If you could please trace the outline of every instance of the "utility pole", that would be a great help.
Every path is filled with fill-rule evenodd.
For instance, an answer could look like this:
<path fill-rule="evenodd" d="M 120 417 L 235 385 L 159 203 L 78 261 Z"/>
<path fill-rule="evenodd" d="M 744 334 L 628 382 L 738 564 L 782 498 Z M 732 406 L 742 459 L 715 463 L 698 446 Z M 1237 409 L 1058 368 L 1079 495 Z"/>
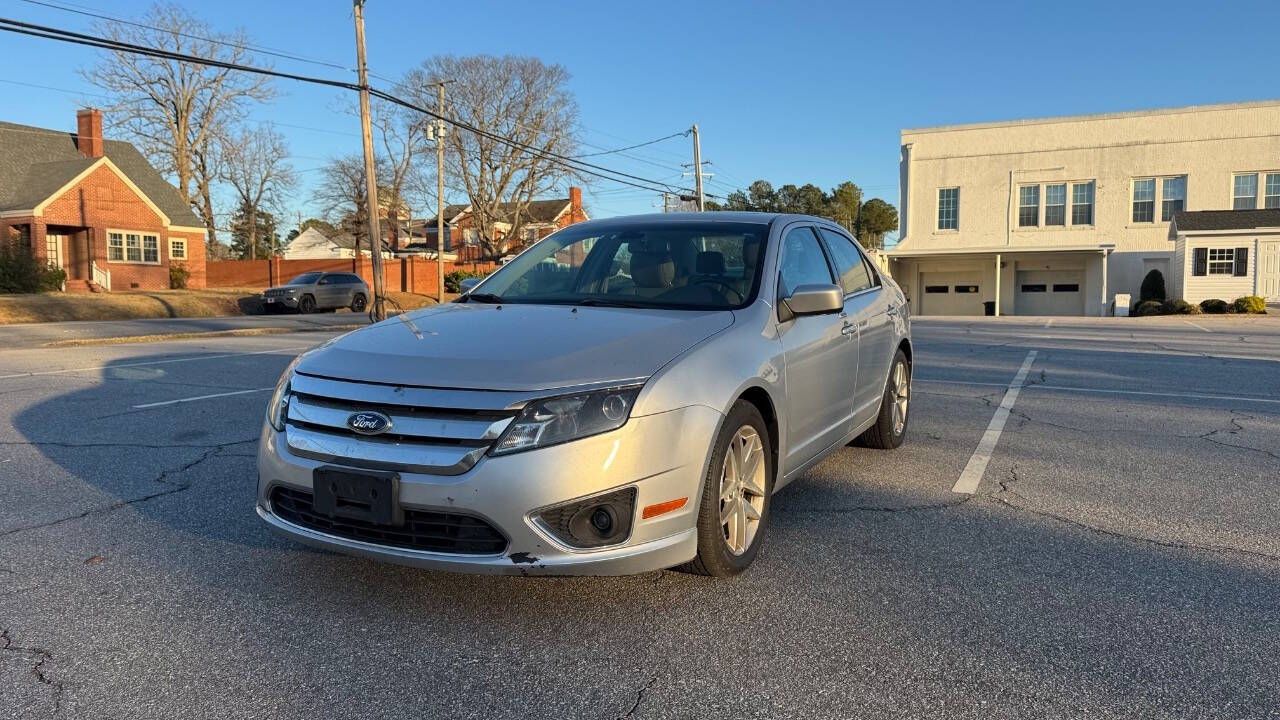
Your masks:
<path fill-rule="evenodd" d="M 697 210 L 702 213 L 705 209 L 703 186 L 702 164 L 700 154 L 700 138 L 698 125 L 694 123 L 691 129 L 693 140 L 693 154 L 694 170 Z"/>
<path fill-rule="evenodd" d="M 444 300 L 444 219 L 443 214 L 445 210 L 444 183 L 444 147 L 445 125 L 442 117 L 444 113 L 444 81 L 437 85 L 438 90 L 437 113 L 435 138 L 436 144 L 438 182 L 437 183 L 438 199 L 437 228 L 438 290 L 438 303 L 443 304 Z"/>
<path fill-rule="evenodd" d="M 363 7 L 365 0 L 353 0 L 354 20 L 355 24 L 359 94 L 366 187 L 366 210 L 368 214 L 369 241 L 372 264 L 374 302 L 372 310 L 374 323 L 386 319 L 384 301 L 384 279 L 381 252 L 381 240 L 378 214 L 379 208 L 370 112 L 370 97 L 367 75 Z"/>

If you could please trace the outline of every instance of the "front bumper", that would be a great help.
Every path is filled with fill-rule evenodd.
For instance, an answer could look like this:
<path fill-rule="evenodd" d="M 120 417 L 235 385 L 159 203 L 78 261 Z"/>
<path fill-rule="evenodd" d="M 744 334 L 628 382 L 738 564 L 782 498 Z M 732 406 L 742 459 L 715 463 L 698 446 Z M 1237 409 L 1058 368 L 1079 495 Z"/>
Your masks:
<path fill-rule="evenodd" d="M 263 296 L 262 300 L 265 307 L 283 307 L 291 309 L 297 309 L 299 300 L 297 296 L 272 296 L 274 297 Z"/>
<path fill-rule="evenodd" d="M 389 562 L 430 569 L 497 574 L 620 575 L 668 568 L 693 559 L 697 549 L 696 522 L 702 484 L 711 445 L 723 416 L 711 408 L 697 406 L 631 419 L 618 430 L 556 446 L 496 457 L 486 456 L 463 475 L 446 476 L 400 471 L 399 500 L 404 507 L 468 514 L 486 519 L 510 540 L 505 552 L 493 555 L 473 555 L 405 549 L 341 537 L 291 523 L 271 512 L 270 489 L 279 485 L 311 492 L 314 469 L 332 464 L 291 455 L 278 432 L 266 424 L 260 445 L 257 512 L 275 531 L 314 546 Z M 631 534 L 623 543 L 603 548 L 579 551 L 567 546 L 533 521 L 534 511 L 587 496 L 632 485 L 637 493 Z M 689 498 L 682 508 L 648 520 L 640 517 L 642 507 L 683 497 Z"/>

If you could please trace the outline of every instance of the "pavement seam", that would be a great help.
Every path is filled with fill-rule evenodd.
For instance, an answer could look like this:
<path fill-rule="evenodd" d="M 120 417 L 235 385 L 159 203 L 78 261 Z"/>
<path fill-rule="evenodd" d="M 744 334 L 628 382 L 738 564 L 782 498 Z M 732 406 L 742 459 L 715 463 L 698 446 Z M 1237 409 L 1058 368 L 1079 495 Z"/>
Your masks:
<path fill-rule="evenodd" d="M 635 712 L 638 708 L 642 701 L 646 692 L 655 684 L 658 679 L 656 675 L 649 679 L 647 683 L 636 692 L 635 698 L 631 706 L 624 714 L 617 716 L 617 720 L 626 720 L 632 717 Z"/>
<path fill-rule="evenodd" d="M 3 643 L 0 647 L 0 651 L 9 652 L 25 655 L 31 660 L 35 661 L 31 668 L 32 673 L 36 678 L 38 682 L 53 689 L 54 693 L 54 715 L 60 714 L 64 690 L 63 683 L 49 677 L 44 668 L 45 664 L 53 659 L 52 653 L 37 646 L 25 647 L 14 645 L 8 628 L 0 630 L 0 639 Z"/>

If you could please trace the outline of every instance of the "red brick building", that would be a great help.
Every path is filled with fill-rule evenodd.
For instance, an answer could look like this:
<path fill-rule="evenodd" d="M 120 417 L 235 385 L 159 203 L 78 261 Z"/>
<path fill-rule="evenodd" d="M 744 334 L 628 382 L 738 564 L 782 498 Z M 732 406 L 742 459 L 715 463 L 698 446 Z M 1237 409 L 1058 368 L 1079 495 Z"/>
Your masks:
<path fill-rule="evenodd" d="M 39 259 L 67 270 L 67 291 L 85 291 L 95 284 L 106 290 L 168 289 L 170 265 L 183 265 L 190 273 L 188 288 L 205 287 L 205 228 L 178 192 L 132 144 L 103 138 L 101 112 L 95 109 L 79 110 L 75 134 L 0 122 L 0 240 L 25 245 Z"/>
<path fill-rule="evenodd" d="M 502 249 L 501 255 L 514 253 L 559 229 L 590 219 L 582 206 L 582 193 L 580 187 L 569 187 L 569 197 L 533 201 L 526 205 L 517 223 L 514 203 L 499 205 L 500 216 L 494 224 L 495 244 Z M 444 214 L 446 232 L 445 253 L 456 253 L 459 261 L 471 261 L 485 258 L 486 249 L 478 236 L 473 212 L 470 205 L 448 205 Z M 420 224 L 414 221 L 413 236 L 423 235 L 426 239 L 422 245 L 432 250 L 436 249 L 436 219 L 431 217 Z"/>

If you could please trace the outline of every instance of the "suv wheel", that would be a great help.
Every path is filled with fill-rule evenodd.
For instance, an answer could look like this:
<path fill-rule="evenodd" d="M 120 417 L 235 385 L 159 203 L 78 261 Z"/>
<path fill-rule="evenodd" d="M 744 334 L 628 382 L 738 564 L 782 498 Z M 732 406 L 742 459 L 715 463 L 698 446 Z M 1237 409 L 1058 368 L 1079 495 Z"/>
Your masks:
<path fill-rule="evenodd" d="M 298 305 L 298 311 L 303 314 L 309 314 L 314 312 L 316 308 L 316 304 L 314 298 L 310 295 L 305 295 L 300 298 Z"/>
<path fill-rule="evenodd" d="M 731 409 L 716 440 L 703 489 L 698 521 L 698 555 L 681 569 L 692 573 L 722 577 L 732 576 L 742 572 L 751 564 L 760 547 L 768 523 L 774 476 L 773 454 L 767 429 L 760 413 L 753 404 L 739 400 Z"/>
<path fill-rule="evenodd" d="M 352 303 L 350 307 L 351 311 L 355 313 L 359 313 L 364 311 L 366 307 L 366 297 L 362 294 L 356 294 L 353 299 Z"/>

